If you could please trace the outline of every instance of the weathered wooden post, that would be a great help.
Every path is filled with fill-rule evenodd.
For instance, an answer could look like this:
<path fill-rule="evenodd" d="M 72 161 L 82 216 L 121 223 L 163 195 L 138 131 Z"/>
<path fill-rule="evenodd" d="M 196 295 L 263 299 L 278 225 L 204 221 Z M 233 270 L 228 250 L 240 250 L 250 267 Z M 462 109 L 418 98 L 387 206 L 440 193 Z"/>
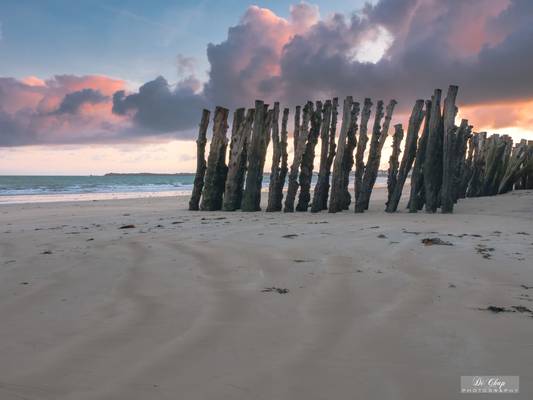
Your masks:
<path fill-rule="evenodd" d="M 356 137 L 358 128 L 357 121 L 359 115 L 360 107 L 359 102 L 354 102 L 352 106 L 351 117 L 351 123 L 347 135 L 347 141 L 342 164 L 343 172 L 342 170 L 343 188 L 343 193 L 342 208 L 345 210 L 349 209 L 349 206 L 351 202 L 351 196 L 349 190 L 349 179 L 351 170 L 354 164 L 354 151 L 357 145 L 357 139 Z"/>
<path fill-rule="evenodd" d="M 332 167 L 336 152 L 336 133 L 337 127 L 338 105 L 338 98 L 334 97 L 332 102 L 332 106 L 331 123 L 329 137 L 329 150 L 327 159 L 326 172 L 327 178 L 325 179 L 326 185 L 325 190 L 324 188 L 325 195 L 323 199 L 322 209 L 327 211 L 328 207 L 328 202 L 330 186 L 330 179 Z"/>
<path fill-rule="evenodd" d="M 189 210 L 194 211 L 199 210 L 199 204 L 204 184 L 204 178 L 207 165 L 205 158 L 205 149 L 207 141 L 207 130 L 209 122 L 210 111 L 205 108 L 202 112 L 201 121 L 199 125 L 199 130 L 198 137 L 196 141 L 197 147 L 197 164 L 195 177 L 191 197 L 189 203 Z"/>
<path fill-rule="evenodd" d="M 307 143 L 302 159 L 299 178 L 300 191 L 296 210 L 301 212 L 309 210 L 308 209 L 311 198 L 310 189 L 313 173 L 315 153 L 315 149 L 321 129 L 323 106 L 321 101 L 317 101 L 314 112 L 312 113 L 311 120 L 311 127 Z"/>
<path fill-rule="evenodd" d="M 467 193 L 467 197 L 477 197 L 481 195 L 482 187 L 482 183 L 484 174 L 485 166 L 485 156 L 487 139 L 486 136 L 486 132 L 482 132 L 478 133 L 474 133 L 474 155 L 472 171 L 472 175 L 468 185 Z"/>
<path fill-rule="evenodd" d="M 328 163 L 328 159 L 330 148 L 330 128 L 332 109 L 332 100 L 326 100 L 323 110 L 323 118 L 320 132 L 321 144 L 321 148 L 319 170 L 318 176 L 314 191 L 311 209 L 311 212 L 317 213 L 323 209 L 324 197 L 327 197 Z"/>
<path fill-rule="evenodd" d="M 453 151 L 454 155 L 453 170 L 453 179 L 452 194 L 454 203 L 456 204 L 461 195 L 463 179 L 467 173 L 466 168 L 466 153 L 468 140 L 472 127 L 468 125 L 468 120 L 463 118 L 454 139 L 455 145 Z"/>
<path fill-rule="evenodd" d="M 423 176 L 423 168 L 427 144 L 427 139 L 429 135 L 429 123 L 431 115 L 432 100 L 425 100 L 424 125 L 418 144 L 413 169 L 411 176 L 410 191 L 410 195 L 408 205 L 409 213 L 415 213 L 422 209 L 425 201 L 425 196 Z"/>
<path fill-rule="evenodd" d="M 384 120 L 383 127 L 380 127 L 381 119 L 383 115 L 383 101 L 381 104 L 380 118 L 378 119 L 376 114 L 376 119 L 374 124 L 373 131 L 367 164 L 365 168 L 361 190 L 355 206 L 355 212 L 361 213 L 368 208 L 371 195 L 378 173 L 382 150 L 385 142 L 388 136 L 388 132 L 394 108 L 397 103 L 395 100 L 391 100 L 387 106 Z M 380 108 L 379 101 L 378 103 L 378 109 Z"/>
<path fill-rule="evenodd" d="M 260 205 L 263 173 L 264 161 L 266 154 L 266 150 L 269 141 L 270 131 L 269 121 L 267 119 L 267 107 L 262 100 L 256 100 L 255 104 L 254 121 L 253 130 L 248 153 L 248 170 L 246 178 L 246 185 L 243 195 L 241 207 L 242 211 L 260 211 Z"/>
<path fill-rule="evenodd" d="M 372 103 L 370 98 L 365 98 L 361 116 L 359 135 L 355 159 L 354 193 L 354 200 L 356 200 L 359 196 L 362 184 L 365 167 L 364 156 L 368 140 L 368 122 L 370 118 Z"/>
<path fill-rule="evenodd" d="M 527 156 L 527 145 L 523 142 L 516 144 L 513 150 L 506 170 L 504 176 L 503 176 L 498 189 L 498 193 L 502 194 L 512 190 L 513 185 L 519 177 L 520 171 L 522 166 L 526 160 Z"/>
<path fill-rule="evenodd" d="M 424 118 L 424 113 L 423 109 L 424 105 L 424 100 L 417 100 L 413 108 L 409 121 L 404 152 L 395 183 L 386 207 L 387 212 L 396 212 L 400 200 L 404 185 L 413 164 L 417 151 L 417 145 L 418 135 L 422 121 Z"/>
<path fill-rule="evenodd" d="M 274 143 L 274 149 L 279 148 L 279 156 L 281 159 L 281 166 L 275 170 L 274 167 L 278 156 L 274 154 L 269 193 L 269 199 L 267 209 L 267 211 L 281 211 L 282 209 L 283 189 L 288 169 L 288 160 L 287 145 L 288 133 L 287 128 L 289 112 L 288 108 L 283 109 L 281 136 L 277 145 Z M 273 139 L 275 134 L 274 129 L 277 126 L 274 124 L 272 133 Z"/>
<path fill-rule="evenodd" d="M 391 156 L 389 158 L 389 166 L 387 180 L 387 185 L 388 195 L 386 204 L 387 208 L 390 202 L 397 180 L 397 176 L 399 168 L 399 155 L 401 152 L 400 146 L 403 139 L 404 133 L 403 129 L 402 124 L 396 124 L 394 127 L 395 131 L 393 135 L 393 139 Z"/>
<path fill-rule="evenodd" d="M 294 212 L 294 203 L 298 188 L 298 176 L 299 170 L 306 147 L 306 143 L 309 135 L 309 124 L 313 110 L 313 103 L 308 101 L 304 108 L 302 122 L 298 127 L 298 135 L 294 152 L 293 162 L 290 169 L 288 179 L 288 188 L 285 200 L 284 212 Z M 297 113 L 298 115 L 298 108 Z"/>
<path fill-rule="evenodd" d="M 383 101 L 379 100 L 377 104 L 376 109 L 373 126 L 369 152 L 360 187 L 357 188 L 358 194 L 357 198 L 355 200 L 355 207 L 354 211 L 357 213 L 362 213 L 365 209 L 365 200 L 367 196 L 363 193 L 369 185 L 370 174 L 368 171 L 371 161 L 376 155 L 379 144 L 379 139 L 381 131 L 381 121 L 384 115 L 383 109 L 384 105 Z"/>
<path fill-rule="evenodd" d="M 238 200 L 241 196 L 239 193 L 241 186 L 239 180 L 244 173 L 246 159 L 243 163 L 243 154 L 245 150 L 246 142 L 247 127 L 251 129 L 253 114 L 250 109 L 245 120 L 245 108 L 239 108 L 234 113 L 229 155 L 228 172 L 225 185 L 223 204 L 224 211 L 234 211 L 240 207 Z"/>
<path fill-rule="evenodd" d="M 226 134 L 228 126 L 227 121 L 229 110 L 218 105 L 215 110 L 213 132 L 207 164 L 205 179 L 204 189 L 201 201 L 200 208 L 203 211 L 211 211 L 220 210 L 222 207 L 223 196 L 227 172 L 227 168 L 225 160 L 228 141 Z"/>
<path fill-rule="evenodd" d="M 352 96 L 347 96 L 343 105 L 343 116 L 336 154 L 334 160 L 331 187 L 331 192 L 329 206 L 329 213 L 335 213 L 343 209 L 343 169 L 342 163 L 347 143 L 347 138 L 348 130 L 351 124 L 351 120 L 353 99 Z"/>
<path fill-rule="evenodd" d="M 442 171 L 443 163 L 442 159 L 443 135 L 443 124 L 441 114 L 441 108 L 440 104 L 441 96 L 441 89 L 435 89 L 433 97 L 428 138 L 426 148 L 423 172 L 424 177 L 425 197 L 425 202 L 426 212 L 431 213 L 436 212 L 440 202 L 440 192 L 442 181 Z"/>
<path fill-rule="evenodd" d="M 441 213 L 452 213 L 454 202 L 453 190 L 454 180 L 454 169 L 453 167 L 456 154 L 454 153 L 457 127 L 455 125 L 455 118 L 458 110 L 455 103 L 458 90 L 458 86 L 450 85 L 444 102 L 443 117 L 443 125 L 444 129 L 443 140 L 443 165 L 442 174 L 441 197 Z"/>
<path fill-rule="evenodd" d="M 473 170 L 473 163 L 474 141 L 474 136 L 472 133 L 472 128 L 471 124 L 468 128 L 467 133 L 465 137 L 465 146 L 468 146 L 468 152 L 465 151 L 466 157 L 464 160 L 464 164 L 460 173 L 459 172 L 460 180 L 459 191 L 457 198 L 466 198 L 466 192 L 468 187 L 468 183 L 471 178 Z"/>
<path fill-rule="evenodd" d="M 502 164 L 506 146 L 506 142 L 497 134 L 489 136 L 487 143 L 487 148 L 485 160 L 485 171 L 482 189 L 482 196 L 487 196 L 495 194 L 498 170 Z"/>
<path fill-rule="evenodd" d="M 281 162 L 283 147 L 279 132 L 279 103 L 275 102 L 274 104 L 272 120 L 272 136 L 273 152 L 268 195 L 267 212 L 280 211 L 276 209 L 278 193 L 277 191 L 278 185 L 278 181 L 280 177 Z"/>

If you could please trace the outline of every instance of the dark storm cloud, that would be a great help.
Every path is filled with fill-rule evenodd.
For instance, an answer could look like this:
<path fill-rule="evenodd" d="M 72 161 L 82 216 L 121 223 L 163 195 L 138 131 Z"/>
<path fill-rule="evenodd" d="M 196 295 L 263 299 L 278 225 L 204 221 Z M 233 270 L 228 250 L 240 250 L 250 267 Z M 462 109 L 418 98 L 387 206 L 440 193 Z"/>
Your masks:
<path fill-rule="evenodd" d="M 59 107 L 54 113 L 58 115 L 65 114 L 76 114 L 81 106 L 84 104 L 96 104 L 105 102 L 108 98 L 101 93 L 100 91 L 88 88 L 82 90 L 66 94 L 59 106 Z"/>
<path fill-rule="evenodd" d="M 198 118 L 205 103 L 203 97 L 194 93 L 190 83 L 184 82 L 173 89 L 163 77 L 159 77 L 154 80 L 146 83 L 140 87 L 138 93 L 128 95 L 123 91 L 116 92 L 113 97 L 113 113 L 120 115 L 132 115 L 133 121 L 142 128 L 160 133 L 166 133 L 187 130 L 198 123 Z"/>

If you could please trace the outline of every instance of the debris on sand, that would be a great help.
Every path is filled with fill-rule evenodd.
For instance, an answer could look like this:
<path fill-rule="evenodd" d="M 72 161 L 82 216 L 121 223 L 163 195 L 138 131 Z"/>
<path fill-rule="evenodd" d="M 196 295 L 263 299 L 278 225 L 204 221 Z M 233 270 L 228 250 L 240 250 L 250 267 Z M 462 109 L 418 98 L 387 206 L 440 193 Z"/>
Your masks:
<path fill-rule="evenodd" d="M 386 239 L 387 237 L 387 236 L 383 234 L 380 234 L 376 237 L 382 239 Z"/>
<path fill-rule="evenodd" d="M 515 233 L 518 235 L 522 235 L 529 236 L 530 234 L 526 232 L 519 232 Z"/>
<path fill-rule="evenodd" d="M 492 258 L 492 254 L 491 254 L 495 249 L 492 247 L 488 247 L 482 244 L 478 244 L 476 247 L 476 249 L 477 253 L 482 255 L 482 257 L 486 259 L 490 259 Z"/>
<path fill-rule="evenodd" d="M 481 310 L 485 310 L 490 311 L 494 313 L 510 312 L 514 312 L 514 311 L 504 307 L 501 307 L 491 305 L 484 309 L 479 309 Z"/>
<path fill-rule="evenodd" d="M 48 250 L 43 251 L 41 254 L 46 255 L 54 254 L 51 252 L 53 251 Z"/>
<path fill-rule="evenodd" d="M 291 261 L 298 263 L 302 263 L 311 262 L 311 260 L 301 259 L 294 259 Z"/>
<path fill-rule="evenodd" d="M 495 306 L 491 305 L 484 309 L 483 308 L 479 309 L 482 310 L 490 311 L 493 313 L 500 313 L 504 312 L 509 313 L 516 313 L 514 312 L 523 313 L 528 313 L 532 315 L 533 317 L 533 310 L 532 310 L 527 307 L 520 305 L 514 306 L 508 307 L 510 308 Z"/>
<path fill-rule="evenodd" d="M 518 305 L 520 306 L 512 306 L 512 308 L 521 313 L 533 313 L 533 311 L 530 309 L 524 306 Z"/>
<path fill-rule="evenodd" d="M 533 289 L 533 286 L 530 286 L 523 284 L 522 283 L 521 287 L 527 290 L 532 289 Z"/>
<path fill-rule="evenodd" d="M 298 237 L 298 234 L 286 234 L 288 235 L 283 235 L 282 238 L 293 238 Z"/>
<path fill-rule="evenodd" d="M 214 220 L 212 221 L 217 220 L 224 220 L 228 218 L 226 217 L 202 217 L 201 220 L 203 221 Z"/>
<path fill-rule="evenodd" d="M 425 238 L 420 241 L 426 246 L 437 245 L 453 246 L 453 243 L 446 241 L 443 240 L 439 238 Z"/>
<path fill-rule="evenodd" d="M 127 224 L 129 225 L 124 225 L 119 228 L 120 229 L 131 229 L 135 228 L 135 225 L 131 224 Z"/>
<path fill-rule="evenodd" d="M 285 294 L 289 293 L 289 289 L 284 288 L 272 287 L 267 287 L 260 291 L 266 293 L 276 292 L 280 294 Z"/>

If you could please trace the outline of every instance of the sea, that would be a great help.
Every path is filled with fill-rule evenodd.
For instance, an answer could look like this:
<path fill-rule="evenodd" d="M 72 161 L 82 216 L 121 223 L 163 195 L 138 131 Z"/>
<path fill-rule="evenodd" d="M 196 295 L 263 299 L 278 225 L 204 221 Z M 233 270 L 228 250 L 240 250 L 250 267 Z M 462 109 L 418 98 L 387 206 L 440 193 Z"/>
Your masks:
<path fill-rule="evenodd" d="M 191 195 L 194 179 L 194 174 L 186 173 L 178 174 L 109 174 L 101 176 L 0 176 L 0 204 L 29 203 L 68 201 L 86 201 L 137 198 L 176 196 L 179 195 Z M 379 175 L 375 186 L 381 186 L 386 184 L 386 177 Z M 263 180 L 263 189 L 267 190 L 269 183 L 269 177 L 266 173 Z M 312 188 L 316 180 L 316 175 L 313 175 Z"/>

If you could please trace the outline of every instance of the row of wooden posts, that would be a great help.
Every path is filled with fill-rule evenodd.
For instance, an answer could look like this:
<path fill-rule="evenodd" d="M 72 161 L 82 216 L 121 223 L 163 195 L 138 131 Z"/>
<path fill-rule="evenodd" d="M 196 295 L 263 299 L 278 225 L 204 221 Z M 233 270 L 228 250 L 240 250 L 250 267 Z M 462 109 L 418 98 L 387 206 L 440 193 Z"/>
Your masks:
<path fill-rule="evenodd" d="M 371 194 L 378 175 L 382 150 L 387 139 L 396 101 L 391 99 L 386 108 L 381 100 L 376 104 L 372 129 L 369 136 L 368 127 L 373 104 L 370 98 L 365 99 L 362 106 L 349 95 L 343 102 L 340 131 L 337 139 L 338 99 L 312 102 L 295 108 L 293 142 L 294 152 L 290 168 L 288 162 L 288 127 L 289 109 L 285 108 L 281 114 L 281 131 L 279 126 L 280 108 L 277 102 L 271 107 L 258 99 L 252 109 L 239 108 L 234 112 L 229 153 L 229 161 L 226 165 L 228 117 L 228 108 L 216 107 L 213 120 L 213 133 L 207 162 L 205 158 L 210 111 L 203 110 L 197 142 L 197 168 L 189 210 L 259 211 L 265 161 L 268 145 L 272 142 L 273 152 L 266 212 L 321 211 L 337 212 L 348 209 L 352 201 L 356 214 L 368 209 Z M 430 100 L 416 100 L 409 118 L 402 157 L 400 162 L 401 146 L 404 134 L 402 123 L 394 126 L 387 182 L 388 196 L 385 208 L 386 212 L 396 212 L 406 180 L 410 173 L 411 179 L 408 208 L 411 213 L 424 209 L 428 212 L 450 213 L 459 198 L 501 194 L 513 189 L 533 189 L 533 141 L 522 140 L 514 146 L 510 136 L 473 132 L 473 127 L 464 118 L 457 127 L 455 121 L 458 110 L 456 103 L 458 87 L 451 85 L 441 107 L 441 89 L 436 89 Z M 311 184 L 315 160 L 315 151 L 319 138 L 321 143 L 318 176 L 311 198 Z M 354 196 L 353 201 L 349 190 L 349 179 L 354 168 Z M 283 205 L 284 189 L 286 179 L 288 183 Z M 364 153 L 369 153 L 365 164 Z"/>

